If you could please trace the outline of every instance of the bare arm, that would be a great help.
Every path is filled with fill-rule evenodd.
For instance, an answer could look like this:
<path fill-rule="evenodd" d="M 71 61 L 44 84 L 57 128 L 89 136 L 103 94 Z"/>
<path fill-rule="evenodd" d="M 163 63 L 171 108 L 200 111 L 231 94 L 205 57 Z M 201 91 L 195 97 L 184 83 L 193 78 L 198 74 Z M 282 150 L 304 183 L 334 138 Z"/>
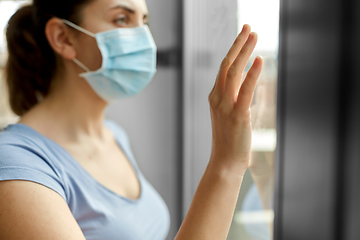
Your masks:
<path fill-rule="evenodd" d="M 65 239 L 70 240 L 85 240 L 83 233 L 71 213 L 66 202 L 58 193 L 42 185 L 27 181 L 4 181 L 0 183 L 0 239 L 13 240 L 61 240 Z"/>
<path fill-rule="evenodd" d="M 229 51 L 221 66 L 213 89 L 209 96 L 213 135 L 212 150 L 210 161 L 197 189 L 189 210 L 175 240 L 189 240 L 196 239 L 217 240 L 226 239 L 231 223 L 244 173 L 249 165 L 251 141 L 251 120 L 250 105 L 257 80 L 260 74 L 262 66 L 262 58 L 257 58 L 242 84 L 241 85 L 242 74 L 257 41 L 257 35 L 253 33 L 250 34 L 250 26 L 245 25 L 242 31 Z"/>

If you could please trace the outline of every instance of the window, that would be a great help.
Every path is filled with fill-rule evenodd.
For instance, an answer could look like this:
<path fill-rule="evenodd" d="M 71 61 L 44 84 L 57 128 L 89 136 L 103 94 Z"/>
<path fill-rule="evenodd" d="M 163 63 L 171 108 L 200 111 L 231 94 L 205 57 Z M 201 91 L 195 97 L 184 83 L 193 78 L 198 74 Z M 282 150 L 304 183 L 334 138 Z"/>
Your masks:
<path fill-rule="evenodd" d="M 272 239 L 272 231 L 274 219 L 273 201 L 274 197 L 274 153 L 276 146 L 276 103 L 277 67 L 279 20 L 279 0 L 238 0 L 238 30 L 239 32 L 244 24 L 249 24 L 258 35 L 258 43 L 256 47 L 246 70 L 247 71 L 256 56 L 261 55 L 264 59 L 264 64 L 262 73 L 258 81 L 252 105 L 252 125 L 253 129 L 252 146 L 252 154 L 249 168 L 244 178 L 237 205 L 233 221 L 228 238 L 230 240 L 240 239 L 245 240 L 268 240 Z"/>
<path fill-rule="evenodd" d="M 246 72 L 257 55 L 264 56 L 264 68 L 255 92 L 254 100 L 252 106 L 253 133 L 252 150 L 252 171 L 248 170 L 245 175 L 228 238 L 230 240 L 266 240 L 271 239 L 274 217 L 273 205 L 274 189 L 274 151 L 276 147 L 276 102 L 279 17 L 279 0 L 237 0 L 229 1 L 207 0 L 184 0 L 184 81 L 183 85 L 184 113 L 184 137 L 183 145 L 184 149 L 183 178 L 183 215 L 184 217 L 190 205 L 194 193 L 209 160 L 211 148 L 211 124 L 207 97 L 212 87 L 221 62 L 245 22 L 251 25 L 253 31 L 257 32 L 259 37 L 258 44 L 246 68 Z"/>

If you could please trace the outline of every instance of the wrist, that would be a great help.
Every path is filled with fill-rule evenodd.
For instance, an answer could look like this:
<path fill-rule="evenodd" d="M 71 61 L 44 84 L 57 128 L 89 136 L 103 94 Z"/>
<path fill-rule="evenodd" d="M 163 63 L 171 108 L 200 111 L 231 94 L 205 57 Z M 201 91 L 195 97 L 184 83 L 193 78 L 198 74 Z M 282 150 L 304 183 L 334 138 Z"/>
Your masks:
<path fill-rule="evenodd" d="M 210 158 L 209 165 L 208 163 L 209 168 L 213 169 L 219 177 L 223 178 L 232 177 L 243 177 L 249 165 L 249 156 L 241 159 L 234 159 L 227 157 L 220 156 L 222 157 L 220 157 L 212 155 Z"/>

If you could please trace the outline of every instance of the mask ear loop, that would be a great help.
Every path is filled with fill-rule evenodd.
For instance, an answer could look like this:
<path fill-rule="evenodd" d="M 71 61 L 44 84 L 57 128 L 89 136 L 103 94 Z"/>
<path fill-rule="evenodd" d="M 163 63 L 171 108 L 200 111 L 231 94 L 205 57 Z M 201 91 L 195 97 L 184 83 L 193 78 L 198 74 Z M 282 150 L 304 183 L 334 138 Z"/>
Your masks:
<path fill-rule="evenodd" d="M 77 30 L 78 30 L 92 37 L 96 38 L 96 35 L 93 33 L 73 23 L 65 19 L 62 19 L 63 22 L 68 25 L 72 27 Z"/>
<path fill-rule="evenodd" d="M 75 58 L 73 60 L 76 64 L 82 68 L 87 72 L 91 72 L 90 69 L 85 66 L 85 65 Z"/>
<path fill-rule="evenodd" d="M 95 34 L 83 28 L 82 28 L 75 24 L 65 19 L 62 19 L 63 22 L 69 26 L 74 28 L 75 29 L 80 31 L 90 36 L 95 38 Z M 82 63 L 77 59 L 75 57 L 73 60 L 76 64 L 82 68 L 87 72 L 91 72 L 89 68 L 88 68 Z"/>

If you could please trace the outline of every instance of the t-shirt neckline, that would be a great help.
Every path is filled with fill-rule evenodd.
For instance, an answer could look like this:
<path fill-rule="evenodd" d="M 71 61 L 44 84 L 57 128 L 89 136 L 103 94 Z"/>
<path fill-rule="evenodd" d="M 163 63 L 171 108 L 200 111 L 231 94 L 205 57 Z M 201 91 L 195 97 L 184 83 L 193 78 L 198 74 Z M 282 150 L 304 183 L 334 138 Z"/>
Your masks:
<path fill-rule="evenodd" d="M 130 154 L 126 150 L 121 142 L 114 132 L 112 128 L 105 122 L 105 124 L 112 133 L 116 142 L 120 148 L 123 152 L 127 159 L 129 161 L 135 172 L 140 185 L 140 195 L 138 199 L 133 199 L 122 196 L 109 189 L 95 179 L 66 149 L 65 150 L 62 146 L 51 139 L 45 136 L 26 124 L 21 123 L 11 124 L 7 127 L 16 127 L 25 128 L 31 131 L 37 135 L 37 136 L 45 141 L 50 143 L 53 145 L 65 154 L 67 155 L 67 156 L 76 166 L 96 184 L 102 188 L 104 190 L 114 195 L 119 198 L 132 203 L 137 203 L 141 201 L 143 197 L 144 192 L 144 188 L 142 179 L 140 175 L 141 175 L 139 170 L 134 163 L 134 159 L 132 159 Z"/>

